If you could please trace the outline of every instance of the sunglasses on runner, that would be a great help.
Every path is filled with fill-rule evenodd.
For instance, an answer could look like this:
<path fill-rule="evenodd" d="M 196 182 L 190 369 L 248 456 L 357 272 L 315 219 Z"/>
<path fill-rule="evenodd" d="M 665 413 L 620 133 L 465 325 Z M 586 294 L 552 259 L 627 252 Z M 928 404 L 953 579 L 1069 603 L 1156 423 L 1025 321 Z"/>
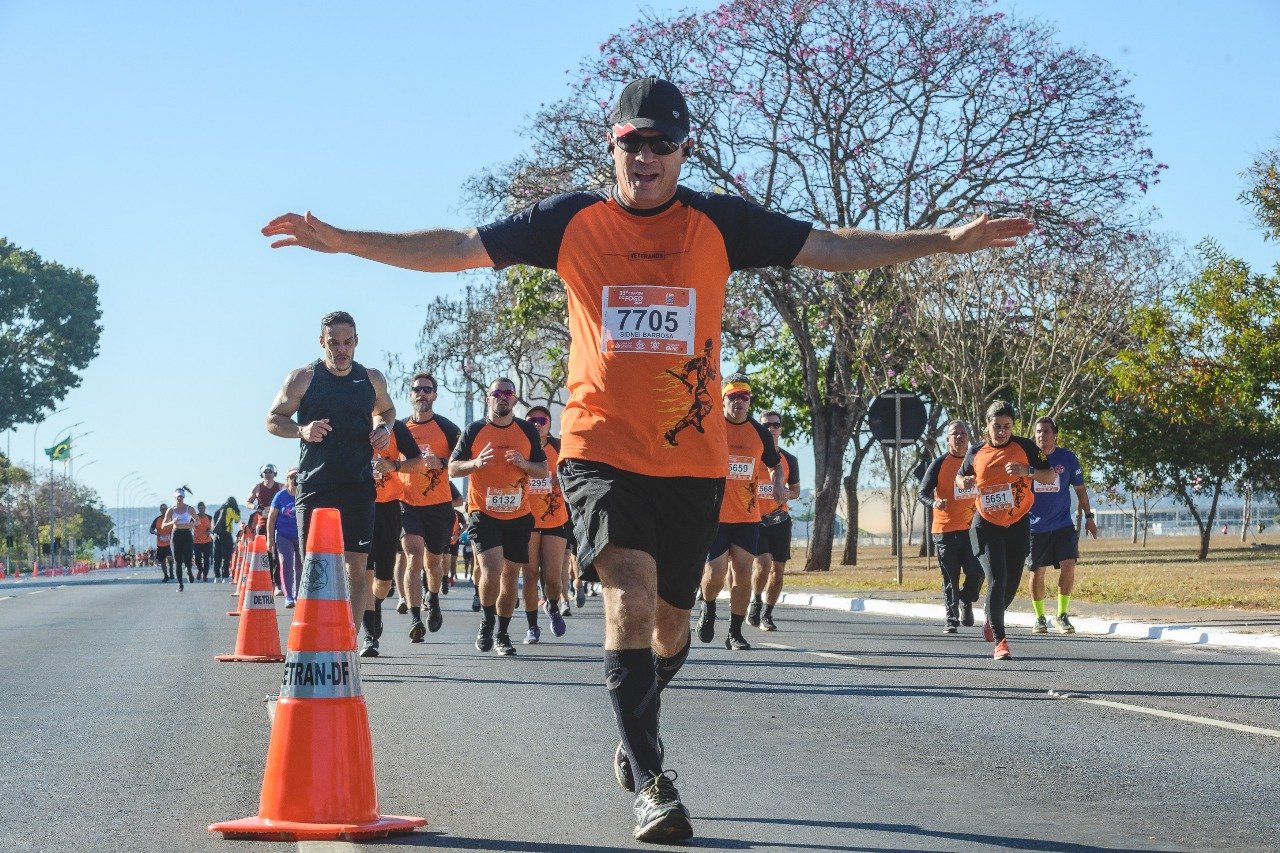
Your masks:
<path fill-rule="evenodd" d="M 427 394 L 434 393 L 436 389 L 431 386 L 415 386 L 411 388 L 411 393 L 420 393 Z"/>
<path fill-rule="evenodd" d="M 623 136 L 614 138 L 616 143 L 625 153 L 638 154 L 646 145 L 653 154 L 661 156 L 669 155 L 680 149 L 680 144 L 664 136 L 644 136 L 634 133 L 630 133 Z"/>
<path fill-rule="evenodd" d="M 514 399 L 516 395 L 514 391 L 502 390 L 496 390 L 490 393 L 491 397 L 499 399 Z"/>
<path fill-rule="evenodd" d="M 727 394 L 727 399 L 734 402 L 741 401 L 750 401 L 752 397 L 751 393 L 741 392 Z"/>
<path fill-rule="evenodd" d="M 765 422 L 764 425 L 767 429 L 781 429 L 783 423 L 779 422 Z"/>
<path fill-rule="evenodd" d="M 527 418 L 528 421 L 533 424 L 539 426 L 543 426 L 549 424 L 550 420 L 548 417 L 540 415 L 534 415 Z"/>

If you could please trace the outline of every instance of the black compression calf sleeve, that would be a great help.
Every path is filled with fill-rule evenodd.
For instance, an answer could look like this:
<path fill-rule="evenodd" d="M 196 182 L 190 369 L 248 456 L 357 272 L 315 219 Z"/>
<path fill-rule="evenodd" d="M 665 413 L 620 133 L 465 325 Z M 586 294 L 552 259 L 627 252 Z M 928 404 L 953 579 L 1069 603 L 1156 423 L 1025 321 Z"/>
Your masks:
<path fill-rule="evenodd" d="M 650 649 L 604 650 L 605 682 L 612 702 L 624 749 L 629 759 L 637 791 L 642 790 L 651 779 L 662 772 L 662 757 L 658 747 L 658 685 L 653 655 Z"/>
<path fill-rule="evenodd" d="M 656 673 L 657 687 L 660 692 L 671 682 L 687 660 L 691 645 L 691 632 L 682 650 L 670 657 L 663 657 L 654 653 L 653 657 Z"/>

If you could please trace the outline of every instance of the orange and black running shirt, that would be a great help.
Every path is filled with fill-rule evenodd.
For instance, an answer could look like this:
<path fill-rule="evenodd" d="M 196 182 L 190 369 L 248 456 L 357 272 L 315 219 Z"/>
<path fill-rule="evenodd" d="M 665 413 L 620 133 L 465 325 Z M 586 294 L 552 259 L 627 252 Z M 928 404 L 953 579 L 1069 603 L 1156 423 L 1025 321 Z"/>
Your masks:
<path fill-rule="evenodd" d="M 212 526 L 212 517 L 205 513 L 200 513 L 195 516 L 195 524 L 193 532 L 193 544 L 208 544 L 212 542 L 211 528 Z"/>
<path fill-rule="evenodd" d="M 568 365 L 569 399 L 562 416 L 561 458 L 587 460 L 650 476 L 724 477 L 725 421 L 721 408 L 720 345 L 727 278 L 736 270 L 791 265 L 811 232 L 811 225 L 765 209 L 737 196 L 701 193 L 679 186 L 672 200 L 659 208 L 638 212 L 624 207 L 610 191 L 578 192 L 548 198 L 508 218 L 479 228 L 481 239 L 496 270 L 518 263 L 555 270 L 565 282 L 571 341 Z"/>
<path fill-rule="evenodd" d="M 479 511 L 499 520 L 515 519 L 531 513 L 528 490 L 529 478 L 525 471 L 505 459 L 507 450 L 516 450 L 529 462 L 544 462 L 546 458 L 536 429 L 524 419 L 516 418 L 508 426 L 501 427 L 484 420 L 473 422 L 464 430 L 451 456 L 451 461 L 470 461 L 477 457 L 487 445 L 492 445 L 493 457 L 485 467 L 472 471 L 468 478 L 467 508 L 471 511 Z"/>
<path fill-rule="evenodd" d="M 727 474 L 719 519 L 723 523 L 742 523 L 759 522 L 762 514 L 758 499 L 758 484 L 761 476 L 768 476 L 768 470 L 780 464 L 781 458 L 770 435 L 753 417 L 741 423 L 725 422 L 727 447 Z M 726 474 L 722 467 L 722 475 Z"/>
<path fill-rule="evenodd" d="M 157 547 L 165 547 L 170 546 L 172 538 L 172 526 L 166 528 L 163 523 L 164 515 L 160 514 L 154 519 L 151 525 L 151 531 L 156 537 L 156 543 Z"/>
<path fill-rule="evenodd" d="M 448 475 L 448 461 L 459 441 L 460 429 L 450 421 L 436 414 L 431 419 L 421 423 L 415 422 L 410 416 L 404 423 L 422 455 L 432 454 L 440 460 L 441 468 L 418 473 L 403 473 L 399 476 L 403 484 L 402 503 L 421 507 L 452 503 L 451 484 Z"/>
<path fill-rule="evenodd" d="M 543 530 L 559 528 L 568 523 L 569 518 L 567 508 L 558 478 L 556 468 L 558 463 L 560 442 L 556 437 L 550 437 L 542 447 L 546 457 L 549 470 L 548 478 L 529 478 L 529 491 L 536 530 Z"/>
<path fill-rule="evenodd" d="M 397 420 L 392 423 L 390 439 L 384 447 L 374 450 L 374 457 L 394 462 L 417 458 L 421 454 L 414 437 L 403 421 Z M 380 478 L 375 471 L 374 478 L 376 488 L 375 503 L 386 503 L 400 500 L 403 493 L 403 476 L 391 471 Z"/>
<path fill-rule="evenodd" d="M 1029 512 L 1034 500 L 1029 478 L 1006 474 L 1005 465 L 1009 463 L 1028 466 L 1040 470 L 1049 469 L 1048 460 L 1032 440 L 1014 435 L 1006 444 L 997 447 L 985 441 L 971 448 L 960 467 L 961 476 L 977 475 L 977 511 L 983 519 L 997 525 L 1008 526 L 1020 520 Z"/>
<path fill-rule="evenodd" d="M 978 490 L 976 486 L 968 490 L 958 490 L 955 485 L 955 478 L 965 458 L 947 453 L 932 460 L 926 471 L 920 487 L 919 501 L 932 508 L 935 497 L 946 502 L 942 508 L 933 508 L 931 532 L 937 534 L 968 530 L 976 509 Z"/>
<path fill-rule="evenodd" d="M 766 469 L 757 486 L 757 495 L 760 511 L 762 517 L 775 510 L 780 509 L 785 512 L 789 510 L 786 497 L 778 500 L 774 493 L 772 472 Z M 795 456 L 778 447 L 778 452 L 785 472 L 784 481 L 788 487 L 792 488 L 799 485 L 799 470 L 798 461 Z"/>

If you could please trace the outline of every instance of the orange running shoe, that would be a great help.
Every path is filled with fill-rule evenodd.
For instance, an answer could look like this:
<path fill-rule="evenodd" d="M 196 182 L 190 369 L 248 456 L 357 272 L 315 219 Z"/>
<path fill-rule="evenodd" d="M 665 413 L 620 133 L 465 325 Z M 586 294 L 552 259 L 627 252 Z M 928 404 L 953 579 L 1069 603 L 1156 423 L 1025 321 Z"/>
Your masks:
<path fill-rule="evenodd" d="M 1011 660 L 1012 658 L 1008 645 L 1007 640 L 1002 639 L 996 644 L 993 657 L 996 660 Z"/>

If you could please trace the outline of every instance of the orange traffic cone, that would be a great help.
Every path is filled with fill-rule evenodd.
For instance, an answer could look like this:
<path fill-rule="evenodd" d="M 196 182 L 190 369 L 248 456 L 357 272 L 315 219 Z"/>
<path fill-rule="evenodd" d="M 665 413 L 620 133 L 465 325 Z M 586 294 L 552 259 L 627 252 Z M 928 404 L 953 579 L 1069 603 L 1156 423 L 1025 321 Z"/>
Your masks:
<path fill-rule="evenodd" d="M 297 604 L 289 634 L 288 656 L 271 734 L 258 816 L 210 825 L 208 829 L 230 838 L 254 837 L 278 840 L 359 839 L 409 831 L 428 822 L 422 817 L 381 816 L 377 798 L 368 715 L 362 695 L 355 635 L 344 567 L 340 517 L 337 509 L 316 509 L 312 517 Z"/>
<path fill-rule="evenodd" d="M 258 534 L 251 547 L 252 568 L 249 575 L 248 588 L 242 607 L 242 617 L 238 630 L 234 654 L 216 656 L 217 660 L 224 662 L 277 662 L 285 659 L 280 650 L 279 631 L 267 557 L 265 536 Z"/>
<path fill-rule="evenodd" d="M 234 610 L 226 612 L 228 616 L 239 616 L 243 610 L 254 559 L 252 542 L 247 542 L 242 545 L 239 579 L 232 594 L 238 598 L 238 602 Z"/>

